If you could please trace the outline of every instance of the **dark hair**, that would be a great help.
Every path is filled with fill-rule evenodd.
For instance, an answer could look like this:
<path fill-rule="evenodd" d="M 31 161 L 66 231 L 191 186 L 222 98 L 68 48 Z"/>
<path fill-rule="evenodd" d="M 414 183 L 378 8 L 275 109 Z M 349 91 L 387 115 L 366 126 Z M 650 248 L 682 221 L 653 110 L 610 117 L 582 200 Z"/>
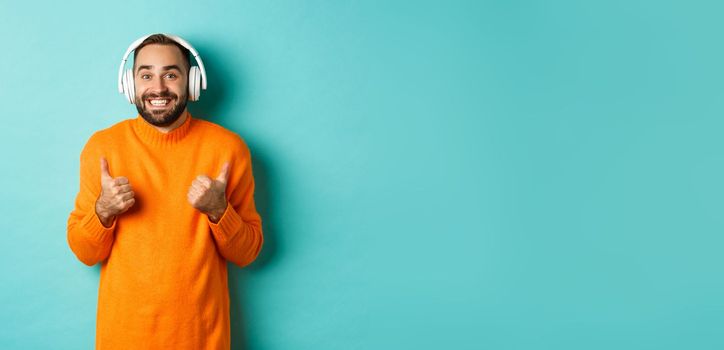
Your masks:
<path fill-rule="evenodd" d="M 144 47 L 151 44 L 174 45 L 179 48 L 186 63 L 188 68 L 190 65 L 190 59 L 191 55 L 189 50 L 185 47 L 172 39 L 164 35 L 159 33 L 160 34 L 154 34 L 145 39 L 139 46 L 135 48 L 134 53 L 134 60 L 133 67 L 134 73 L 136 68 L 136 58 L 140 50 Z"/>

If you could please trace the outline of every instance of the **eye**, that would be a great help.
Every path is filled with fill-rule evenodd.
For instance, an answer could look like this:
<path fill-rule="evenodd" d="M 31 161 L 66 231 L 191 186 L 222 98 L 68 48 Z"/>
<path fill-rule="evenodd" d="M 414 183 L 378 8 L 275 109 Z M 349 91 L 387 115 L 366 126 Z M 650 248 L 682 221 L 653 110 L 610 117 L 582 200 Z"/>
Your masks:
<path fill-rule="evenodd" d="M 167 78 L 168 77 L 171 79 L 175 79 L 177 77 L 176 74 L 172 73 L 168 73 L 170 74 L 167 74 Z"/>
<path fill-rule="evenodd" d="M 149 74 L 142 74 L 141 77 L 141 79 L 147 80 L 150 76 Z"/>

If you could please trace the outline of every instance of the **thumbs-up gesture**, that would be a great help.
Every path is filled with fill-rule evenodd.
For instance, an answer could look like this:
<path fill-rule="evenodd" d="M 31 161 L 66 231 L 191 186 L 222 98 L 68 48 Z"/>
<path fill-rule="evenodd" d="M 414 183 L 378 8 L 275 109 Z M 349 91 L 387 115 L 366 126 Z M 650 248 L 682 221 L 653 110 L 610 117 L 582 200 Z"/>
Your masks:
<path fill-rule="evenodd" d="M 210 221 L 217 223 L 225 211 L 228 203 L 225 194 L 228 178 L 229 168 L 229 164 L 227 161 L 218 175 L 214 180 L 204 175 L 200 175 L 194 179 L 188 191 L 187 196 L 189 203 L 195 208 L 208 215 Z"/>
<path fill-rule="evenodd" d="M 116 216 L 125 212 L 135 203 L 134 193 L 128 180 L 126 177 L 112 177 L 109 172 L 107 159 L 101 158 L 100 164 L 101 168 L 101 192 L 95 206 L 96 213 L 99 218 L 105 227 L 110 227 Z"/>

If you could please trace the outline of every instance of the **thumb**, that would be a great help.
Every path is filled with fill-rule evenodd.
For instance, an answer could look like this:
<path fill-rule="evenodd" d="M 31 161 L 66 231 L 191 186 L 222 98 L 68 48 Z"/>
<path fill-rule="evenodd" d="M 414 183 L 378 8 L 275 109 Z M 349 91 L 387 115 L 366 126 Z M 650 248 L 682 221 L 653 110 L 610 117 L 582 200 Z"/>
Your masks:
<path fill-rule="evenodd" d="M 227 183 L 229 172 L 229 162 L 227 162 L 223 165 L 222 169 L 216 179 L 216 180 L 221 182 L 223 183 Z"/>
<path fill-rule="evenodd" d="M 112 178 L 109 172 L 108 165 L 108 163 L 105 157 L 101 157 L 100 161 L 101 171 L 101 179 L 103 180 Z"/>

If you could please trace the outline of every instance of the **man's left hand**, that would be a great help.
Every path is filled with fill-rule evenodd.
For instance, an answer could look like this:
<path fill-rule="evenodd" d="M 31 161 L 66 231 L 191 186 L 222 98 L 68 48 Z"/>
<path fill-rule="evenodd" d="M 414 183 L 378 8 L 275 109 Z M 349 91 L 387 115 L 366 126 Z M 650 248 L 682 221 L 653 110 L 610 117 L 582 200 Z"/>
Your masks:
<path fill-rule="evenodd" d="M 214 180 L 205 175 L 199 175 L 192 183 L 188 191 L 187 196 L 189 203 L 195 208 L 208 215 L 210 221 L 217 223 L 225 211 L 228 203 L 225 194 L 228 178 L 229 166 L 229 162 L 224 164 L 218 176 Z"/>

